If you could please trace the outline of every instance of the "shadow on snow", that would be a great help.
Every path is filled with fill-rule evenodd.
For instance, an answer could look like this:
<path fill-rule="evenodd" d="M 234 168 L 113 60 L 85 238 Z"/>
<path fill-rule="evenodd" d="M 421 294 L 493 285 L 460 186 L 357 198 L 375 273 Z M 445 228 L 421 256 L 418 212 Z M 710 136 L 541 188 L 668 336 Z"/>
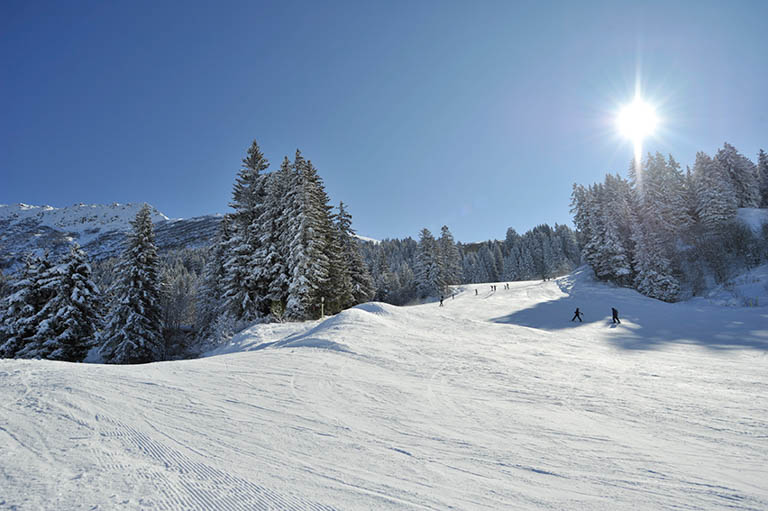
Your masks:
<path fill-rule="evenodd" d="M 556 281 L 565 295 L 558 299 L 541 302 L 532 307 L 517 311 L 505 316 L 493 318 L 492 322 L 556 331 L 602 326 L 609 331 L 608 342 L 622 349 L 635 350 L 653 349 L 664 344 L 674 343 L 699 345 L 712 349 L 750 348 L 768 351 L 768 308 L 725 308 L 713 305 L 697 303 L 666 303 L 646 297 L 633 290 L 622 288 L 610 284 L 591 282 L 583 271 Z M 611 320 L 611 307 L 618 309 L 622 324 L 614 325 Z M 583 314 L 583 323 L 571 320 L 578 306 Z"/>

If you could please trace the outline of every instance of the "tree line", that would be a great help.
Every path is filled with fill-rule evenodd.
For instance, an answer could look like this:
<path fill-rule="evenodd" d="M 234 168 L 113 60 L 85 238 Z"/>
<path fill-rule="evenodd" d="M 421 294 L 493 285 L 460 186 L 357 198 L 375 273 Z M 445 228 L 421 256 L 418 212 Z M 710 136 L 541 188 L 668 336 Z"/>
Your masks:
<path fill-rule="evenodd" d="M 144 205 L 135 218 L 120 260 L 97 263 L 96 278 L 84 252 L 76 244 L 61 262 L 53 264 L 46 255 L 28 257 L 23 268 L 10 283 L 0 282 L 7 292 L 0 305 L 0 357 L 43 358 L 81 362 L 95 346 L 102 360 L 109 363 L 140 363 L 185 355 L 193 344 L 202 350 L 208 341 L 257 321 L 302 320 L 319 317 L 321 305 L 329 315 L 373 297 L 374 288 L 351 225 L 351 216 L 342 202 L 334 212 L 316 168 L 297 151 L 293 162 L 285 158 L 277 171 L 267 172 L 269 164 L 254 140 L 233 185 L 232 212 L 223 217 L 215 244 L 204 251 L 187 250 L 161 265 L 158 257 L 149 205 Z M 95 280 L 107 285 L 101 293 Z"/>
<path fill-rule="evenodd" d="M 568 226 L 555 224 L 554 228 L 544 224 L 536 227 L 521 235 L 510 227 L 504 240 L 492 240 L 470 244 L 456 243 L 447 225 L 442 227 L 440 237 L 436 239 L 426 227 L 420 232 L 418 241 L 411 238 L 385 240 L 378 242 L 365 242 L 361 248 L 375 284 L 375 300 L 401 305 L 432 296 L 449 293 L 447 286 L 471 283 L 546 279 L 567 273 L 580 264 L 580 248 L 576 234 Z"/>
<path fill-rule="evenodd" d="M 574 184 L 572 198 L 574 222 L 583 240 L 583 256 L 598 278 L 636 289 L 647 296 L 670 302 L 703 292 L 713 284 L 723 282 L 739 269 L 752 267 L 768 259 L 768 225 L 759 236 L 736 219 L 738 208 L 768 208 L 768 155 L 761 149 L 757 165 L 727 143 L 712 157 L 702 152 L 698 153 L 693 167 L 683 172 L 678 162 L 671 156 L 649 155 L 639 164 L 633 161 L 630 166 L 628 179 L 617 175 L 606 175 L 604 182 L 587 186 Z"/>

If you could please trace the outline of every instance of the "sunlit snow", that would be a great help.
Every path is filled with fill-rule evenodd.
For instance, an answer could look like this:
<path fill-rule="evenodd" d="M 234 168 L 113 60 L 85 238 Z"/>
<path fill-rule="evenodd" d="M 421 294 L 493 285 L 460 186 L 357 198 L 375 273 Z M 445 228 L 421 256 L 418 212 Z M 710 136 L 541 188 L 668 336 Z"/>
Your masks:
<path fill-rule="evenodd" d="M 0 360 L 0 508 L 43 509 L 767 509 L 768 500 L 768 307 L 722 307 L 705 299 L 672 305 L 648 299 L 631 290 L 595 283 L 586 269 L 555 281 L 500 283 L 494 293 L 488 284 L 465 286 L 441 308 L 435 303 L 401 308 L 379 303 L 364 304 L 323 321 L 252 327 L 203 359 L 132 366 L 109 366 L 21 360 Z M 622 325 L 611 324 L 610 307 L 619 309 Z M 584 324 L 570 321 L 577 306 L 584 312 Z"/>

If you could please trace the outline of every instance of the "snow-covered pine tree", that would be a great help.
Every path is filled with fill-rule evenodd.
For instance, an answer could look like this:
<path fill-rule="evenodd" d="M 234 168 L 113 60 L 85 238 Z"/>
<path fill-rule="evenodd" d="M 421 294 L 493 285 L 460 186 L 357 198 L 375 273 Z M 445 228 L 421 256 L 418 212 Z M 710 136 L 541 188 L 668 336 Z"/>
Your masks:
<path fill-rule="evenodd" d="M 196 330 L 198 339 L 205 342 L 213 332 L 212 328 L 217 318 L 223 313 L 223 302 L 222 298 L 224 294 L 223 284 L 225 276 L 226 249 L 229 245 L 228 241 L 231 235 L 231 216 L 225 215 L 220 222 L 216 239 L 208 250 L 208 257 L 204 268 L 200 285 L 197 290 L 196 311 Z"/>
<path fill-rule="evenodd" d="M 448 227 L 444 225 L 441 229 L 441 235 L 437 242 L 438 250 L 443 263 L 442 268 L 443 273 L 441 279 L 445 285 L 455 285 L 460 283 L 461 268 L 460 263 L 460 255 L 453 237 Z"/>
<path fill-rule="evenodd" d="M 41 278 L 52 266 L 46 253 L 39 257 L 29 255 L 25 258 L 23 267 L 11 285 L 11 293 L 3 301 L 0 320 L 0 358 L 16 358 L 19 353 L 32 338 L 38 326 L 36 318 L 50 297 L 50 291 L 42 289 Z"/>
<path fill-rule="evenodd" d="M 678 279 L 674 276 L 671 262 L 666 256 L 667 251 L 665 244 L 658 232 L 653 232 L 646 223 L 639 222 L 635 227 L 635 231 L 633 237 L 636 247 L 634 265 L 637 272 L 635 278 L 635 288 L 640 292 L 650 297 L 665 301 L 672 302 L 676 300 L 680 291 L 680 284 Z"/>
<path fill-rule="evenodd" d="M 115 284 L 114 297 L 103 333 L 101 353 L 105 362 L 118 364 L 143 363 L 159 360 L 164 356 L 159 292 L 158 264 L 153 227 L 149 206 L 145 204 L 132 222 L 133 231 L 129 234 L 126 247 L 116 270 L 120 276 Z"/>
<path fill-rule="evenodd" d="M 338 211 L 335 216 L 336 228 L 341 235 L 342 245 L 351 280 L 353 300 L 354 304 L 362 303 L 372 299 L 375 293 L 375 287 L 373 281 L 366 265 L 363 260 L 360 248 L 360 242 L 356 236 L 356 232 L 352 229 L 352 216 L 346 209 L 343 202 L 339 202 Z"/>
<path fill-rule="evenodd" d="M 725 143 L 722 149 L 718 151 L 713 161 L 720 167 L 723 174 L 729 180 L 736 197 L 737 203 L 737 207 L 758 207 L 760 203 L 760 191 L 756 165 L 747 158 L 739 153 L 734 146 Z"/>
<path fill-rule="evenodd" d="M 645 295 L 666 301 L 675 301 L 680 291 L 680 285 L 674 270 L 675 247 L 677 230 L 675 226 L 676 218 L 685 225 L 689 225 L 690 221 L 682 216 L 686 213 L 682 175 L 676 167 L 670 166 L 661 154 L 649 155 L 643 165 L 642 185 L 637 188 L 638 206 L 632 239 L 635 247 L 634 262 L 636 289 Z"/>
<path fill-rule="evenodd" d="M 254 269 L 252 265 L 252 248 L 247 236 L 248 229 L 236 221 L 234 215 L 231 224 L 232 233 L 224 246 L 225 258 L 224 262 L 223 291 L 224 311 L 236 321 L 242 321 L 246 322 L 255 320 L 258 316 Z"/>
<path fill-rule="evenodd" d="M 686 201 L 685 178 L 680 169 L 679 164 L 670 156 L 667 161 L 658 151 L 654 156 L 649 154 L 644 164 L 642 187 L 638 188 L 639 205 L 644 221 L 652 222 L 655 228 L 663 230 L 665 238 L 670 242 L 691 224 Z"/>
<path fill-rule="evenodd" d="M 253 141 L 244 158 L 233 188 L 233 198 L 230 206 L 235 210 L 232 214 L 231 234 L 226 252 L 224 288 L 225 309 L 236 321 L 251 321 L 262 315 L 268 289 L 256 285 L 260 282 L 256 277 L 258 270 L 252 257 L 260 249 L 261 225 L 256 222 L 263 214 L 266 194 L 266 175 L 261 173 L 268 169 L 269 163 L 260 150 L 257 142 Z"/>
<path fill-rule="evenodd" d="M 325 311 L 329 314 L 334 314 L 355 304 L 349 261 L 345 249 L 343 234 L 339 229 L 334 215 L 334 220 L 328 231 L 328 235 L 325 247 L 325 254 L 328 258 L 329 266 L 328 281 L 324 289 L 325 303 Z"/>
<path fill-rule="evenodd" d="M 417 285 L 417 292 L 421 298 L 425 298 L 429 296 L 436 296 L 444 292 L 444 283 L 441 279 L 442 274 L 440 256 L 437 246 L 437 242 L 429 230 L 425 228 L 420 233 L 420 237 L 414 272 Z"/>
<path fill-rule="evenodd" d="M 637 220 L 635 211 L 637 207 L 635 193 L 628 181 L 617 175 L 607 174 L 603 188 L 604 192 L 603 198 L 604 202 L 602 223 L 604 227 L 603 238 L 603 247 L 601 257 L 605 264 L 607 272 L 607 278 L 621 285 L 631 285 L 633 276 L 632 257 L 634 246 L 631 238 L 632 232 L 632 226 Z"/>
<path fill-rule="evenodd" d="M 294 181 L 294 169 L 289 159 L 285 157 L 278 171 L 270 175 L 267 185 L 264 210 L 261 217 L 257 220 L 259 227 L 259 249 L 255 252 L 253 260 L 257 285 L 260 289 L 266 286 L 267 292 L 265 296 L 266 305 L 271 313 L 284 311 L 288 296 L 288 288 L 290 281 L 290 271 L 287 266 L 290 249 L 292 220 L 287 202 L 288 194 Z"/>
<path fill-rule="evenodd" d="M 761 199 L 760 208 L 768 208 L 768 155 L 762 148 L 759 152 L 758 157 L 757 171 L 760 191 Z"/>
<path fill-rule="evenodd" d="M 506 281 L 511 281 L 518 280 L 521 274 L 520 267 L 521 236 L 512 228 L 508 228 L 504 242 L 504 252 L 505 254 L 503 264 L 504 272 L 501 278 Z"/>
<path fill-rule="evenodd" d="M 268 169 L 269 163 L 260 150 L 258 143 L 254 140 L 247 151 L 247 155 L 242 161 L 242 165 L 235 180 L 232 197 L 230 205 L 234 210 L 233 216 L 234 222 L 241 225 L 247 229 L 258 216 L 263 205 L 264 193 L 264 172 Z"/>
<path fill-rule="evenodd" d="M 701 223 L 710 231 L 715 231 L 724 227 L 728 222 L 734 218 L 738 204 L 738 200 L 732 186 L 731 182 L 723 172 L 722 166 L 719 165 L 703 152 L 698 152 L 694 166 L 693 177 L 696 193 L 696 212 Z"/>
<path fill-rule="evenodd" d="M 76 362 L 83 361 L 89 350 L 97 344 L 96 335 L 100 326 L 99 291 L 92 279 L 91 269 L 85 252 L 75 243 L 61 263 L 48 269 L 40 277 L 40 289 L 49 295 L 45 304 L 35 317 L 37 327 L 34 334 L 17 355 L 24 358 L 40 358 Z"/>
<path fill-rule="evenodd" d="M 286 315 L 293 319 L 307 319 L 315 316 L 322 297 L 326 299 L 325 292 L 329 279 L 330 266 L 326 248 L 330 223 L 328 216 L 327 199 L 321 180 L 311 162 L 305 160 L 297 149 L 294 165 L 293 179 L 287 197 L 287 217 L 290 221 L 287 230 L 290 237 L 288 266 L 291 272 L 288 298 L 286 304 Z"/>

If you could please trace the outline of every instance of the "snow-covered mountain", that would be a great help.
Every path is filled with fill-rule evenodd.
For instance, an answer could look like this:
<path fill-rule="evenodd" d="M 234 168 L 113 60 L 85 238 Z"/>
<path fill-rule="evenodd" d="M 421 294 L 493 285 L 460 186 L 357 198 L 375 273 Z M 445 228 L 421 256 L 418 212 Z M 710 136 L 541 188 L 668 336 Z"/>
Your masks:
<path fill-rule="evenodd" d="M 47 250 L 56 255 L 63 253 L 72 242 L 77 242 L 83 247 L 92 259 L 96 260 L 117 255 L 127 232 L 131 229 L 130 223 L 143 204 L 131 204 L 87 205 L 83 203 L 57 209 L 50 206 L 32 206 L 24 204 L 0 205 L 0 270 L 14 266 L 29 252 Z M 187 219 L 171 219 L 152 207 L 152 217 L 155 224 L 158 249 L 163 250 L 188 246 L 195 247 L 209 244 L 215 236 L 220 216 L 213 215 Z"/>
<path fill-rule="evenodd" d="M 761 298 L 759 307 L 723 307 L 704 300 L 671 304 L 647 298 L 634 291 L 594 281 L 589 270 L 551 281 L 499 283 L 494 292 L 488 284 L 465 285 L 440 308 L 435 302 L 407 308 L 369 302 L 319 322 L 254 325 L 203 359 L 128 366 L 65 363 L 42 360 L 0 360 L 0 509 L 283 509 L 287 510 L 376 509 L 539 509 L 626 510 L 649 509 L 768 509 L 768 309 Z M 611 324 L 611 306 L 620 310 L 621 325 Z M 576 306 L 584 312 L 584 323 L 570 321 Z"/>

